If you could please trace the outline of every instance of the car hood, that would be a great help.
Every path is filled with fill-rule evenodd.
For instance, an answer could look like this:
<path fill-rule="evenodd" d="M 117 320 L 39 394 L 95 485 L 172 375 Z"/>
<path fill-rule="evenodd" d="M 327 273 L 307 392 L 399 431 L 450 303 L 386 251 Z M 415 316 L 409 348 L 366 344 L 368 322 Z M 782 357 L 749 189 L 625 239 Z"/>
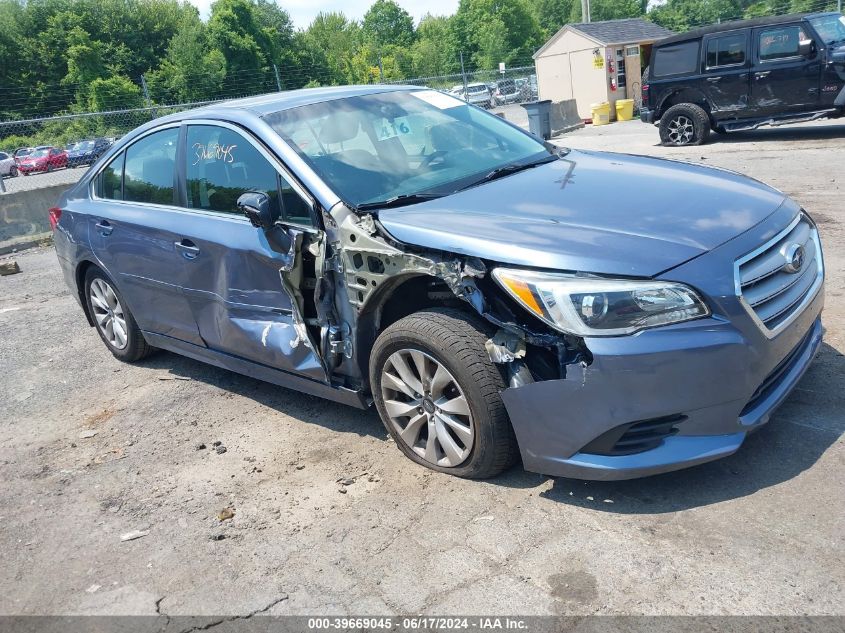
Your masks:
<path fill-rule="evenodd" d="M 379 211 L 378 218 L 385 230 L 399 242 L 512 264 L 560 270 L 651 277 L 707 252 L 752 227 L 774 212 L 786 199 L 782 193 L 766 185 L 730 171 L 667 160 L 610 153 L 571 151 L 564 158 L 445 197 L 401 208 Z"/>

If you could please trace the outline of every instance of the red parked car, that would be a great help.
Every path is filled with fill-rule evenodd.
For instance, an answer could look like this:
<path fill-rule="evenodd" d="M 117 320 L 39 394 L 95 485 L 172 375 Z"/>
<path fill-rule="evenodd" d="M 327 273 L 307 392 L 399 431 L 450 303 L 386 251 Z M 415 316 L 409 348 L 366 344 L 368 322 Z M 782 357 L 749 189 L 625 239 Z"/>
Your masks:
<path fill-rule="evenodd" d="M 40 171 L 48 172 L 58 168 L 63 168 L 67 166 L 67 154 L 64 149 L 53 147 L 39 147 L 19 161 L 18 167 L 18 171 L 24 175 Z"/>

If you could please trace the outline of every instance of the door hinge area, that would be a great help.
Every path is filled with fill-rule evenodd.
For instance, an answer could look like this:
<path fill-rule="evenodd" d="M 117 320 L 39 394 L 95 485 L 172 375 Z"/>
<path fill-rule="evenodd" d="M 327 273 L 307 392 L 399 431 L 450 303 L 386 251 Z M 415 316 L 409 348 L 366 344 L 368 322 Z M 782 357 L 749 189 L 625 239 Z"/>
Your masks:
<path fill-rule="evenodd" d="M 340 326 L 332 325 L 329 329 L 329 349 L 334 354 L 341 355 L 349 359 L 353 357 L 353 346 L 351 338 L 351 329 L 347 323 Z"/>

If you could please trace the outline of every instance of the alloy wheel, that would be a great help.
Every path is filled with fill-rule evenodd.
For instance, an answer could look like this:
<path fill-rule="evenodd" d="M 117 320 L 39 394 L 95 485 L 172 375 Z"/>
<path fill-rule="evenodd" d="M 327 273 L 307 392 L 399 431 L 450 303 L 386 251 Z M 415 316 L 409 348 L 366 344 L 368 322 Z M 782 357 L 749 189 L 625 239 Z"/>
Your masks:
<path fill-rule="evenodd" d="M 468 458 L 474 443 L 474 425 L 468 402 L 457 380 L 440 362 L 424 352 L 413 349 L 402 349 L 392 354 L 387 360 L 382 370 L 381 389 L 385 409 L 398 438 L 426 462 L 443 467 L 457 467 Z"/>
<path fill-rule="evenodd" d="M 668 124 L 669 137 L 672 143 L 676 145 L 686 145 L 693 139 L 695 131 L 694 125 L 691 119 L 683 115 L 678 115 Z"/>
<path fill-rule="evenodd" d="M 96 278 L 91 282 L 89 291 L 94 317 L 98 328 L 108 343 L 116 349 L 121 350 L 127 346 L 128 341 L 126 320 L 124 312 L 119 300 L 112 286 L 102 279 Z"/>

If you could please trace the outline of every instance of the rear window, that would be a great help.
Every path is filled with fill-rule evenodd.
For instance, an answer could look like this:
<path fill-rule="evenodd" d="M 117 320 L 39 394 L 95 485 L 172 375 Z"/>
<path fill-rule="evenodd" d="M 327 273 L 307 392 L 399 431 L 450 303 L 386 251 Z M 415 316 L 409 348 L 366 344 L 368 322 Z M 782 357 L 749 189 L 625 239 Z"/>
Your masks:
<path fill-rule="evenodd" d="M 699 39 L 665 46 L 657 49 L 651 75 L 657 78 L 694 73 L 698 71 L 699 51 Z"/>
<path fill-rule="evenodd" d="M 708 42 L 707 49 L 707 67 L 709 68 L 740 65 L 744 64 L 746 59 L 747 37 L 745 32 L 712 39 Z"/>

